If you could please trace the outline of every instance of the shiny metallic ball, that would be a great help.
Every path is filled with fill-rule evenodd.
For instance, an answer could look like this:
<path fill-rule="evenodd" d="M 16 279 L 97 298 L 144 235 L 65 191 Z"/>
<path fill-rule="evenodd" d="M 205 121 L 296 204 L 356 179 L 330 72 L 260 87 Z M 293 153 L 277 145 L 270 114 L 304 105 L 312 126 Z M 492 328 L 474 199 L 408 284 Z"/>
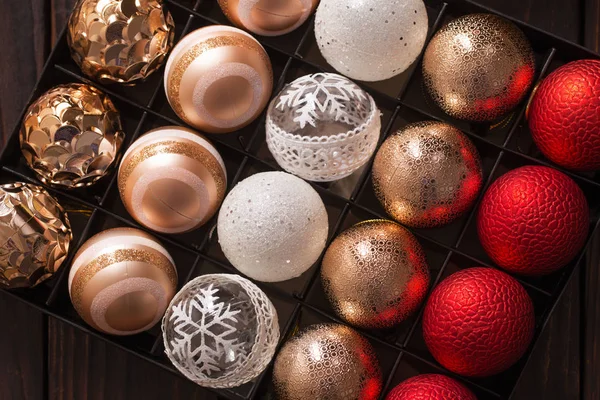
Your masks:
<path fill-rule="evenodd" d="M 425 297 L 429 284 L 429 274 L 424 252 L 416 238 L 406 229 L 394 222 L 385 220 L 372 220 L 359 223 L 342 232 L 330 245 L 324 256 L 321 273 L 324 289 L 337 314 L 351 324 L 365 328 L 388 328 L 401 322 L 414 312 Z"/>
<path fill-rule="evenodd" d="M 103 83 L 117 83 L 132 84 L 145 79 L 160 67 L 172 46 L 174 37 L 174 23 L 172 17 L 160 0 L 79 0 L 74 9 L 69 20 L 67 37 L 72 57 L 86 75 Z"/>
<path fill-rule="evenodd" d="M 412 227 L 425 228 L 440 226 L 451 222 L 472 206 L 481 188 L 483 181 L 481 165 L 478 153 L 474 145 L 460 130 L 446 123 L 430 121 L 411 124 L 390 136 L 382 145 L 375 158 L 373 168 L 373 183 L 376 195 L 388 214 L 401 223 Z"/>
<path fill-rule="evenodd" d="M 382 378 L 378 361 L 369 342 L 354 330 L 344 325 L 331 323 L 313 325 L 303 330 L 284 345 L 274 363 L 273 381 L 279 399 L 294 400 L 346 400 L 350 399 L 363 400 L 377 399 L 382 389 Z"/>
<path fill-rule="evenodd" d="M 28 164 L 43 183 L 69 188 L 89 186 L 107 174 L 116 163 L 125 136 L 122 130 L 119 114 L 110 99 L 101 91 L 91 86 L 83 84 L 66 84 L 56 86 L 45 93 L 30 105 L 23 119 L 19 136 L 21 150 Z"/>
<path fill-rule="evenodd" d="M 454 118 L 476 121 L 491 121 L 500 117 L 515 107 L 525 96 L 532 84 L 535 72 L 535 61 L 532 48 L 522 31 L 510 22 L 498 16 L 487 14 L 472 14 L 455 19 L 439 30 L 431 40 L 425 52 L 423 60 L 423 73 L 426 89 L 436 104 L 445 112 Z"/>

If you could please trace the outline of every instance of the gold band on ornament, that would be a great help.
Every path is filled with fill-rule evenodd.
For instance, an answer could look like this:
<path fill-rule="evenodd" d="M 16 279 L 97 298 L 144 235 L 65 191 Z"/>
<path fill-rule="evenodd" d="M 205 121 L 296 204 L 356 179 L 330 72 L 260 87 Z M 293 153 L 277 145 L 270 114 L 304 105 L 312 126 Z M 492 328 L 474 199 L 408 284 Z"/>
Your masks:
<path fill-rule="evenodd" d="M 188 124 L 193 125 L 185 115 L 181 104 L 179 94 L 181 82 L 184 74 L 193 61 L 195 61 L 202 53 L 219 47 L 234 46 L 253 51 L 256 51 L 268 67 L 271 81 L 273 78 L 273 74 L 270 61 L 263 48 L 259 43 L 244 36 L 231 36 L 225 35 L 223 36 L 210 38 L 196 45 L 182 56 L 174 67 L 173 73 L 169 79 L 168 84 L 168 98 L 170 99 L 172 107 L 179 116 Z"/>
<path fill-rule="evenodd" d="M 212 153 L 200 145 L 190 140 L 184 139 L 187 142 L 191 143 L 192 145 L 178 141 L 171 140 L 167 141 L 163 141 L 143 147 L 141 151 L 136 151 L 132 157 L 127 159 L 123 169 L 120 173 L 118 180 L 118 185 L 120 193 L 124 196 L 127 181 L 132 173 L 139 164 L 154 156 L 162 154 L 175 154 L 184 156 L 192 159 L 204 165 L 214 179 L 217 190 L 217 194 L 219 199 L 223 198 L 225 191 L 225 185 L 224 172 L 221 165 Z"/>
<path fill-rule="evenodd" d="M 81 314 L 85 311 L 82 308 L 82 299 L 83 293 L 88 282 L 100 271 L 117 263 L 130 261 L 135 262 L 141 262 L 152 265 L 161 270 L 166 274 L 173 287 L 177 287 L 177 276 L 175 271 L 175 267 L 172 263 L 165 255 L 154 249 L 144 246 L 146 250 L 130 249 L 119 249 L 109 253 L 103 254 L 93 260 L 80 268 L 75 275 L 72 284 L 71 296 L 72 302 L 76 310 Z"/>

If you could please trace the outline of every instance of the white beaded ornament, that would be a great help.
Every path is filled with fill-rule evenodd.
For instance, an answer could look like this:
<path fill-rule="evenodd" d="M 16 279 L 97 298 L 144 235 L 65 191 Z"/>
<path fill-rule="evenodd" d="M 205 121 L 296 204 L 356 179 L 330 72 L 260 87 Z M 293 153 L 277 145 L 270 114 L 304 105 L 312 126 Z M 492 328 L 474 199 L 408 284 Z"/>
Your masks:
<path fill-rule="evenodd" d="M 403 72 L 416 60 L 424 45 L 428 29 L 428 19 L 426 9 L 422 0 L 361 0 L 322 0 L 316 12 L 315 27 L 315 36 L 321 52 L 327 62 L 339 72 L 353 79 L 368 81 L 385 80 Z"/>
<path fill-rule="evenodd" d="M 254 284 L 241 276 L 230 274 L 211 274 L 197 277 L 184 286 L 171 302 L 162 322 L 163 337 L 166 354 L 175 367 L 186 377 L 199 385 L 214 388 L 231 388 L 251 381 L 265 369 L 272 358 L 280 335 L 277 314 L 273 305 L 266 295 Z"/>
<path fill-rule="evenodd" d="M 269 149 L 280 166 L 289 172 L 311 181 L 331 181 L 343 178 L 351 174 L 367 162 L 375 150 L 380 134 L 381 125 L 380 114 L 372 97 L 350 80 L 340 75 L 329 73 L 319 73 L 299 78 L 286 86 L 272 101 L 268 110 L 266 124 L 266 139 Z"/>
<path fill-rule="evenodd" d="M 219 241 L 224 254 L 234 267 L 244 274 L 256 280 L 268 282 L 278 282 L 298 277 L 315 263 L 325 246 L 328 232 L 328 217 L 324 204 L 317 192 L 307 183 L 298 177 L 282 172 L 264 172 L 249 177 L 238 184 L 226 197 L 219 213 L 217 226 Z"/>

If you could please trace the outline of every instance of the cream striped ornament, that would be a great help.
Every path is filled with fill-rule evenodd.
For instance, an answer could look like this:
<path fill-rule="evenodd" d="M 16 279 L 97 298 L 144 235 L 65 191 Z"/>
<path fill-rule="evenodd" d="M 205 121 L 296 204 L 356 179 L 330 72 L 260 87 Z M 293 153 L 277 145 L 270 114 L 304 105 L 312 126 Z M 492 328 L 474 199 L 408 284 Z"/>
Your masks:
<path fill-rule="evenodd" d="M 129 228 L 114 228 L 102 232 L 94 236 L 84 243 L 75 256 L 69 275 L 69 292 L 74 308 L 87 323 L 97 330 L 114 335 L 132 335 L 149 329 L 158 322 L 175 294 L 177 286 L 177 271 L 173 260 L 165 248 L 152 236 L 140 230 Z"/>

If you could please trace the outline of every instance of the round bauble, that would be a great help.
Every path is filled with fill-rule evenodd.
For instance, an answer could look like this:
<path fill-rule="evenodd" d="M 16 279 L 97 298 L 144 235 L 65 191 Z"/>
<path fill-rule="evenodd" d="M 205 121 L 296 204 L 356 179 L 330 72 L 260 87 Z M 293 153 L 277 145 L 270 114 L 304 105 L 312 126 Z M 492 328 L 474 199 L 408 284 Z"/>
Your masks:
<path fill-rule="evenodd" d="M 416 60 L 424 45 L 428 30 L 428 18 L 426 9 L 422 0 L 390 0 L 383 2 L 375 0 L 358 1 L 350 0 L 321 0 L 316 12 L 315 27 L 315 36 L 320 50 L 327 62 L 342 74 L 354 79 L 366 81 L 376 81 L 388 79 L 403 72 Z"/>
<path fill-rule="evenodd" d="M 145 79 L 160 67 L 173 43 L 174 35 L 174 24 L 171 16 L 161 1 L 107 0 L 79 0 L 75 6 L 68 23 L 67 38 L 72 57 L 86 75 L 103 83 L 119 83 L 132 84 Z"/>
<path fill-rule="evenodd" d="M 264 109 L 271 95 L 273 82 L 273 74 L 270 60 L 266 52 L 257 40 L 245 32 L 236 28 L 218 25 L 214 25 L 195 30 L 180 40 L 173 50 L 167 61 L 164 78 L 164 86 L 168 101 L 177 115 L 188 124 L 209 133 L 225 133 L 237 130 L 251 123 Z"/>
<path fill-rule="evenodd" d="M 135 141 L 125 154 L 119 168 L 118 183 L 121 198 L 127 210 L 134 219 L 148 228 L 165 233 L 179 233 L 195 229 L 206 223 L 216 212 L 224 197 L 227 184 L 226 170 L 221 156 L 211 143 L 193 131 L 185 128 L 173 126 L 157 128 L 148 132 Z"/>
<path fill-rule="evenodd" d="M 319 73 L 299 78 L 287 85 L 283 89 L 272 101 L 267 112 L 266 129 L 266 140 L 270 151 L 280 166 L 289 172 L 311 181 L 331 181 L 343 178 L 351 174 L 367 162 L 375 150 L 380 134 L 381 125 L 380 112 L 371 96 L 347 78 L 333 73 Z"/>
<path fill-rule="evenodd" d="M 281 399 L 292 400 L 326 399 L 333 400 L 345 400 L 350 399 L 365 400 L 378 399 L 382 386 L 382 378 L 378 361 L 369 342 L 351 328 L 338 324 L 316 324 L 308 327 L 289 340 L 280 351 L 274 363 L 273 380 L 277 394 Z"/>
<path fill-rule="evenodd" d="M 481 165 L 477 150 L 470 140 L 459 130 L 451 125 L 441 122 L 421 122 L 408 125 L 385 140 L 375 158 L 372 173 L 375 194 L 388 214 L 401 223 L 412 227 L 425 228 L 447 224 L 461 215 L 472 206 L 482 186 L 483 180 Z"/>
<path fill-rule="evenodd" d="M 140 230 L 131 228 L 115 228 L 100 232 L 85 242 L 74 257 L 69 276 L 69 292 L 74 307 L 84 321 L 96 329 L 105 333 L 116 335 L 132 335 L 149 329 L 159 321 L 177 288 L 177 271 L 173 260 L 165 248 L 152 236 Z"/>
<path fill-rule="evenodd" d="M 271 36 L 276 36 L 288 33 L 296 29 L 303 24 L 313 11 L 319 0 L 217 0 L 223 12 L 231 22 L 242 29 L 246 29 L 258 35 Z"/>
<path fill-rule="evenodd" d="M 503 269 L 513 273 L 534 276 L 546 275 L 560 269 L 575 257 L 584 244 L 587 236 L 589 221 L 588 205 L 584 193 L 574 181 L 564 174 L 551 168 L 539 166 L 525 166 L 506 173 L 493 183 L 483 197 L 478 215 L 477 224 L 479 238 L 483 247 L 492 260 Z"/>
<path fill-rule="evenodd" d="M 118 112 L 108 97 L 100 91 L 88 85 L 80 84 L 65 84 L 56 86 L 45 93 L 30 105 L 23 119 L 19 135 L 21 150 L 28 164 L 42 182 L 67 188 L 71 188 L 91 185 L 107 174 L 116 162 L 124 137 Z"/>
<path fill-rule="evenodd" d="M 423 335 L 428 349 L 438 362 L 452 372 L 471 377 L 484 377 L 499 373 L 510 367 L 524 354 L 532 339 L 535 325 L 535 318 L 533 304 L 525 289 L 513 278 L 506 273 L 490 268 L 470 268 L 453 274 L 441 282 L 434 290 L 428 300 L 423 317 Z"/>
<path fill-rule="evenodd" d="M 268 282 L 288 280 L 299 276 L 314 264 L 325 247 L 328 231 L 328 217 L 324 204 L 317 192 L 308 184 L 299 178 L 283 172 L 265 172 L 253 175 L 237 184 L 226 197 L 220 210 L 217 223 L 219 242 L 226 257 L 236 269 L 253 279 Z"/>
<path fill-rule="evenodd" d="M 535 73 L 535 60 L 532 48 L 524 34 L 514 24 L 499 16 L 488 14 L 472 14 L 455 19 L 440 29 L 432 38 L 424 54 L 423 63 L 423 73 L 426 89 L 433 100 L 441 109 L 452 117 L 474 121 L 490 121 L 495 120 L 514 108 L 525 96 L 533 81 Z"/>
<path fill-rule="evenodd" d="M 276 310 L 264 292 L 251 282 L 237 275 L 221 274 L 210 274 L 197 277 L 185 285 L 173 299 L 163 319 L 162 328 L 165 351 L 169 359 L 182 374 L 199 385 L 214 388 L 229 388 L 247 383 L 256 377 L 265 369 L 272 358 L 279 338 L 279 328 Z"/>
<path fill-rule="evenodd" d="M 457 381 L 444 375 L 436 374 L 423 374 L 408 379 L 398 385 L 387 395 L 386 400 L 477 400 L 476 396 L 467 388 Z"/>
<path fill-rule="evenodd" d="M 35 286 L 49 278 L 60 268 L 67 255 L 72 236 L 69 220 L 67 214 L 57 201 L 41 187 L 19 182 L 0 185 L 0 240 L 3 244 L 0 248 L 0 287 L 11 288 Z"/>
<path fill-rule="evenodd" d="M 429 284 L 429 274 L 425 255 L 418 241 L 409 231 L 396 223 L 384 220 L 372 220 L 359 223 L 341 233 L 329 246 L 323 259 L 321 274 L 324 289 L 337 314 L 350 323 L 365 328 L 388 328 L 401 322 L 414 312 L 425 297 Z"/>
<path fill-rule="evenodd" d="M 566 168 L 575 170 L 592 171 L 600 169 L 600 60 L 578 60 L 561 67 L 552 73 L 538 86 L 528 108 L 528 119 L 530 131 L 537 146 L 548 159 Z"/>

